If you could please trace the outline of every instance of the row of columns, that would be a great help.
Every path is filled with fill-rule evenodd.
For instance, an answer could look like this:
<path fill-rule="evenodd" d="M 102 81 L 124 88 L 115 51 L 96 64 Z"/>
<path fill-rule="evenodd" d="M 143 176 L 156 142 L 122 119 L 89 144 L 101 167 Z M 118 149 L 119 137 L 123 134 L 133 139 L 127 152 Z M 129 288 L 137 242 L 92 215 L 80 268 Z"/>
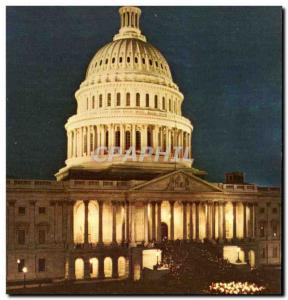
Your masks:
<path fill-rule="evenodd" d="M 211 239 L 216 239 L 216 207 L 218 211 L 218 239 L 226 239 L 226 214 L 225 209 L 227 202 L 201 202 L 197 201 L 193 202 L 183 201 L 183 239 L 188 240 L 188 229 L 190 239 L 194 239 L 193 234 L 195 225 L 195 239 L 199 241 L 200 237 L 199 225 L 200 213 L 199 209 L 201 205 L 206 207 L 206 238 Z M 116 233 L 116 211 L 117 205 L 121 205 L 124 209 L 124 217 L 122 223 L 122 242 L 135 244 L 135 224 L 134 220 L 135 212 L 135 202 L 126 202 L 112 201 L 112 244 L 117 244 Z M 162 220 L 161 215 L 161 201 L 151 201 L 153 202 L 145 203 L 144 212 L 144 237 L 145 242 L 150 242 L 154 241 L 161 242 L 161 224 Z M 255 204 L 243 202 L 243 239 L 248 237 L 255 238 Z M 98 245 L 103 245 L 103 201 L 98 201 L 99 208 L 98 241 Z M 88 210 L 89 200 L 84 200 L 85 207 L 84 224 L 84 246 L 88 246 Z M 169 201 L 170 205 L 170 240 L 174 240 L 174 223 L 175 201 Z M 233 208 L 233 239 L 237 239 L 237 227 L 236 206 L 238 202 L 232 202 Z M 74 244 L 73 227 L 73 209 L 70 215 L 70 222 L 71 240 Z M 247 222 L 246 207 L 250 208 L 250 217 L 249 228 L 247 228 Z M 148 217 L 148 204 L 150 203 L 151 207 L 151 216 L 149 221 Z M 189 228 L 187 228 L 187 221 L 188 210 L 190 210 L 189 217 Z M 194 207 L 195 209 L 195 223 L 192 217 Z M 149 222 L 151 225 L 151 234 L 149 228 Z"/>
<path fill-rule="evenodd" d="M 191 133 L 175 128 L 171 128 L 166 126 L 148 125 L 139 126 L 135 124 L 127 125 L 122 124 L 118 125 L 110 124 L 108 125 L 98 125 L 86 126 L 72 130 L 67 132 L 67 158 L 73 158 L 86 156 L 90 156 L 97 147 L 106 147 L 109 149 L 112 147 L 119 147 L 122 149 L 122 153 L 130 147 L 127 146 L 135 146 L 136 150 L 140 150 L 148 146 L 153 148 L 155 152 L 159 146 L 163 152 L 171 151 L 169 152 L 173 153 L 175 147 L 182 147 L 183 150 L 180 152 L 180 156 L 184 154 L 185 148 L 188 147 L 189 151 L 188 155 L 191 159 Z M 137 133 L 140 137 L 141 140 L 137 141 Z M 125 133 L 129 132 L 129 135 Z"/>

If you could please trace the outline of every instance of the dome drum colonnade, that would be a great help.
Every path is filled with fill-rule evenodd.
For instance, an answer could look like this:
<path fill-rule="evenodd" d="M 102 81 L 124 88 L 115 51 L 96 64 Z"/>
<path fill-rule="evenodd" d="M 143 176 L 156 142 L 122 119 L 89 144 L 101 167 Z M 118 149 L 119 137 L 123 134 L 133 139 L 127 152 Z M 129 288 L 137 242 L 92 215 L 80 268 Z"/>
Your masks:
<path fill-rule="evenodd" d="M 96 54 L 89 65 L 86 76 L 79 89 L 75 94 L 77 102 L 77 114 L 69 118 L 65 126 L 67 133 L 67 153 L 66 168 L 88 163 L 94 160 L 92 153 L 99 147 L 120 147 L 123 154 L 131 146 L 135 147 L 137 154 L 145 147 L 152 147 L 154 155 L 157 151 L 170 152 L 169 158 L 174 156 L 175 146 L 184 148 L 179 152 L 179 157 L 183 157 L 187 146 L 187 158 L 191 158 L 191 138 L 193 126 L 190 121 L 181 115 L 181 105 L 184 98 L 178 87 L 173 81 L 169 67 L 163 55 L 154 47 L 146 41 L 146 37 L 142 35 L 139 26 L 140 9 L 133 7 L 124 7 L 120 9 L 121 27 L 119 33 L 115 35 L 113 41 L 100 49 Z M 158 163 L 153 161 L 153 168 L 163 168 L 164 159 L 161 155 Z M 183 161 L 178 163 L 183 167 L 191 167 L 191 162 Z M 96 167 L 101 168 L 101 163 Z"/>

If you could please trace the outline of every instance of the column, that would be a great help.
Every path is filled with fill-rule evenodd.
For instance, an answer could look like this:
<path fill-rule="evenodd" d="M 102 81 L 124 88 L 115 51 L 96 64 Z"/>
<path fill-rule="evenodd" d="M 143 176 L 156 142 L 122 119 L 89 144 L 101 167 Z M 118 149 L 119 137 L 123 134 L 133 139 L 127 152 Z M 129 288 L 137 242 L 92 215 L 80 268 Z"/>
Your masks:
<path fill-rule="evenodd" d="M 221 216 L 222 206 L 220 202 L 218 200 L 218 238 L 220 241 L 223 237 L 222 229 L 223 229 L 222 221 Z"/>
<path fill-rule="evenodd" d="M 147 125 L 143 125 L 143 128 L 141 133 L 141 137 L 142 143 L 141 141 L 142 150 L 143 148 L 146 149 L 147 145 L 147 131 L 148 127 Z"/>
<path fill-rule="evenodd" d="M 67 203 L 67 242 L 70 248 L 72 248 L 74 244 L 74 205 L 75 201 L 71 200 L 68 202 Z"/>
<path fill-rule="evenodd" d="M 214 239 L 215 241 L 216 233 L 215 218 L 215 202 L 213 202 L 212 205 L 211 209 L 212 217 L 212 239 Z"/>
<path fill-rule="evenodd" d="M 233 239 L 236 239 L 237 237 L 236 222 L 237 217 L 236 208 L 237 203 L 235 202 L 231 203 L 233 204 Z"/>
<path fill-rule="evenodd" d="M 183 239 L 186 240 L 187 240 L 187 203 L 185 200 L 183 203 Z"/>
<path fill-rule="evenodd" d="M 125 204 L 126 221 L 126 243 L 129 243 L 130 241 L 130 227 L 129 212 L 129 203 L 128 200 Z"/>
<path fill-rule="evenodd" d="M 90 263 L 89 258 L 85 257 L 87 258 L 84 258 L 84 279 L 90 279 Z"/>
<path fill-rule="evenodd" d="M 148 243 L 149 241 L 149 228 L 148 211 L 148 205 L 149 205 L 148 203 L 144 203 L 144 237 L 145 243 Z"/>
<path fill-rule="evenodd" d="M 226 202 L 223 202 L 222 211 L 222 224 L 223 228 L 222 226 L 223 230 L 222 228 L 223 234 L 223 239 L 226 239 L 226 221 L 225 210 Z"/>
<path fill-rule="evenodd" d="M 121 202 L 121 206 L 122 214 L 121 212 L 122 218 L 122 235 L 121 239 L 122 243 L 125 243 L 125 229 L 126 223 L 125 218 L 126 220 L 125 215 L 126 217 L 125 210 L 125 202 Z"/>
<path fill-rule="evenodd" d="M 91 135 L 90 137 L 91 133 L 91 129 L 90 126 L 88 126 L 87 131 L 87 148 L 86 155 L 89 156 L 91 155 L 91 146 L 90 148 L 91 142 Z"/>
<path fill-rule="evenodd" d="M 73 130 L 73 157 L 77 157 L 77 130 Z"/>
<path fill-rule="evenodd" d="M 155 241 L 156 239 L 156 229 L 155 214 L 155 207 L 156 203 L 154 202 L 150 203 L 152 204 L 152 241 Z"/>
<path fill-rule="evenodd" d="M 134 124 L 132 124 L 131 137 L 131 145 L 136 148 L 136 125 Z"/>
<path fill-rule="evenodd" d="M 174 207 L 175 201 L 169 201 L 170 205 L 170 216 L 171 214 L 170 223 L 170 240 L 174 240 Z"/>
<path fill-rule="evenodd" d="M 153 144 L 154 152 L 156 152 L 156 148 L 157 149 L 159 145 L 158 144 L 159 141 L 158 140 L 159 126 L 156 125 L 154 128 L 153 133 Z"/>
<path fill-rule="evenodd" d="M 206 238 L 210 238 L 210 203 L 208 202 L 206 202 Z"/>
<path fill-rule="evenodd" d="M 102 222 L 103 218 L 103 201 L 99 201 L 98 199 L 99 211 L 99 222 L 98 227 L 99 231 L 98 236 L 98 245 L 103 245 L 103 220 Z"/>
<path fill-rule="evenodd" d="M 84 145 L 83 140 L 83 127 L 81 127 L 80 130 L 80 149 L 79 156 L 82 157 L 83 155 L 83 145 L 84 147 L 83 143 Z"/>
<path fill-rule="evenodd" d="M 109 134 L 109 138 L 111 135 L 111 142 L 110 147 L 114 147 L 115 145 L 115 126 L 113 123 L 111 127 L 111 132 Z"/>
<path fill-rule="evenodd" d="M 97 148 L 101 146 L 101 125 L 98 125 L 97 128 L 97 144 L 95 148 Z"/>
<path fill-rule="evenodd" d="M 122 123 L 120 126 L 120 148 L 122 151 L 122 153 L 124 153 L 125 147 L 125 133 L 124 126 Z"/>
<path fill-rule="evenodd" d="M 117 202 L 113 201 L 112 204 L 112 242 L 113 244 L 117 244 L 116 235 L 116 214 L 117 206 Z"/>
<path fill-rule="evenodd" d="M 246 239 L 247 235 L 247 223 L 246 208 L 246 204 L 247 206 L 246 202 L 243 202 L 243 238 Z"/>
<path fill-rule="evenodd" d="M 99 263 L 98 269 L 99 267 L 98 272 L 99 270 L 98 276 L 100 279 L 104 278 L 104 258 L 102 255 L 98 257 L 98 265 Z"/>
<path fill-rule="evenodd" d="M 131 238 L 130 243 L 133 247 L 135 244 L 135 204 L 134 202 L 130 202 L 130 216 L 131 228 L 130 226 L 131 230 Z"/>
<path fill-rule="evenodd" d="M 84 200 L 84 209 L 85 207 L 84 212 L 84 246 L 87 247 L 88 247 L 88 242 L 89 244 L 88 237 L 88 210 L 89 200 Z"/>
<path fill-rule="evenodd" d="M 112 259 L 112 278 L 118 278 L 118 260 L 117 256 L 113 256 Z"/>
<path fill-rule="evenodd" d="M 67 131 L 67 158 L 70 158 L 70 146 L 71 140 L 70 135 L 71 137 L 70 132 L 71 131 Z"/>
<path fill-rule="evenodd" d="M 201 203 L 197 202 L 195 203 L 196 205 L 196 229 L 195 227 L 196 231 L 196 240 L 199 240 L 199 204 Z"/>
<path fill-rule="evenodd" d="M 161 236 L 161 201 L 157 202 L 157 241 L 160 242 L 161 242 L 162 237 Z"/>
<path fill-rule="evenodd" d="M 189 218 L 190 216 L 189 225 L 189 230 L 190 240 L 193 240 L 193 202 L 191 202 L 189 206 L 190 206 L 190 213 Z"/>
<path fill-rule="evenodd" d="M 69 256 L 65 259 L 68 259 L 68 279 L 70 280 L 74 280 L 75 278 L 75 258 L 73 256 Z"/>

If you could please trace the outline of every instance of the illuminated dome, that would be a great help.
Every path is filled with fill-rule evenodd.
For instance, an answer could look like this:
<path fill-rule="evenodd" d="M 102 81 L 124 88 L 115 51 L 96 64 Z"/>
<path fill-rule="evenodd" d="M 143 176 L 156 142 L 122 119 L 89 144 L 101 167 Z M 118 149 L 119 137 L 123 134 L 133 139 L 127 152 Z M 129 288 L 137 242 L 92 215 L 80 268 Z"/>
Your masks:
<path fill-rule="evenodd" d="M 144 147 L 152 147 L 154 156 L 156 149 L 173 152 L 174 147 L 189 148 L 189 158 L 191 158 L 191 138 L 193 127 L 190 121 L 182 116 L 181 107 L 184 98 L 178 87 L 173 81 L 169 66 L 163 55 L 153 46 L 149 43 L 139 29 L 140 9 L 136 7 L 123 7 L 119 9 L 121 25 L 119 33 L 114 36 L 113 41 L 102 47 L 93 57 L 88 67 L 85 78 L 75 94 L 77 105 L 77 113 L 69 118 L 65 126 L 68 141 L 66 167 L 62 168 L 56 175 L 58 180 L 65 179 L 70 169 L 101 170 L 113 167 L 132 168 L 150 170 L 168 170 L 176 167 L 174 162 L 166 161 L 161 157 L 157 161 L 151 158 L 147 158 L 142 162 L 109 162 L 95 163 L 92 153 L 100 147 L 120 147 L 124 154 L 132 145 L 138 151 Z M 175 164 L 183 169 L 192 166 L 190 161 L 182 161 Z M 104 150 L 103 156 L 107 155 Z"/>

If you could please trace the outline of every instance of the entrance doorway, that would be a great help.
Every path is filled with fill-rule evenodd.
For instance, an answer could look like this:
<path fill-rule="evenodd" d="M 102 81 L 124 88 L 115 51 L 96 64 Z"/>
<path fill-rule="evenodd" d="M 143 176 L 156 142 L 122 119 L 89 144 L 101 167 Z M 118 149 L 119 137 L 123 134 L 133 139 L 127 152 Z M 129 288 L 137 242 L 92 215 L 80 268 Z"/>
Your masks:
<path fill-rule="evenodd" d="M 161 223 L 161 241 L 169 239 L 168 238 L 168 225 L 166 223 L 162 222 Z"/>

